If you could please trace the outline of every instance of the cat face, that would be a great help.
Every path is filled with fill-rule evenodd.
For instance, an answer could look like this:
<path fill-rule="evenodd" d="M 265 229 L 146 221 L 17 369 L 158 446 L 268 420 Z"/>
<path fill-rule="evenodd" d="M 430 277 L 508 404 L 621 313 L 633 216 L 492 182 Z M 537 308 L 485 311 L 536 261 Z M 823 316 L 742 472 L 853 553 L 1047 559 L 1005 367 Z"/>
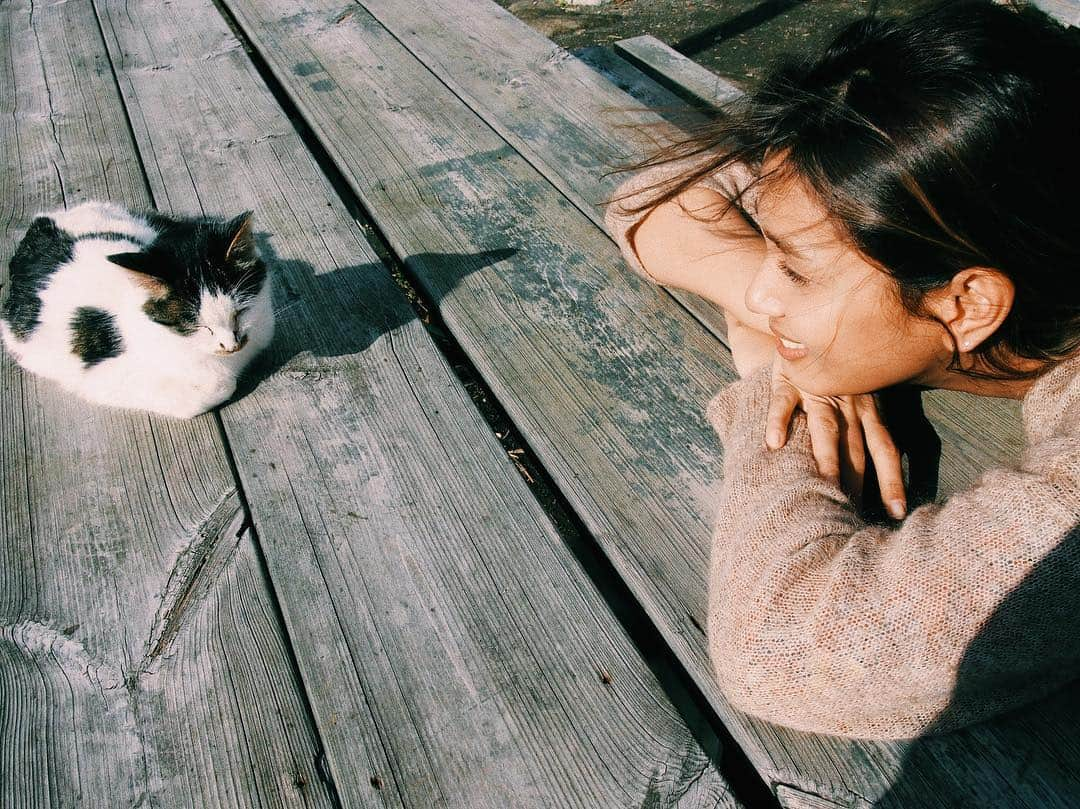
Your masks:
<path fill-rule="evenodd" d="M 142 309 L 152 321 L 186 338 L 194 349 L 208 354 L 227 355 L 241 351 L 248 342 L 248 334 L 258 317 L 268 317 L 269 297 L 266 285 L 266 269 L 257 252 L 251 230 L 251 211 L 229 220 L 205 218 L 183 220 L 152 213 L 146 217 L 159 234 L 152 244 L 141 252 L 113 254 L 108 259 L 133 273 L 133 279 L 151 293 Z"/>

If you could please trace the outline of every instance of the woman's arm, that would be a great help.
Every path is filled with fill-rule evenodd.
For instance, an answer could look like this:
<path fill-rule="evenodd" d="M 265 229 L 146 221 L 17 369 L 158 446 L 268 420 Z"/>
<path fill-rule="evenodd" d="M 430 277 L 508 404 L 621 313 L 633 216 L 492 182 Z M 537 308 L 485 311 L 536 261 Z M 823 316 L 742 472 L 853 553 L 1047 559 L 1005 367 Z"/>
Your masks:
<path fill-rule="evenodd" d="M 734 164 L 704 179 L 675 198 L 644 213 L 627 214 L 620 203 L 631 205 L 644 201 L 657 192 L 649 188 L 691 169 L 702 160 L 701 155 L 652 167 L 629 178 L 615 192 L 616 201 L 608 205 L 605 220 L 608 231 L 618 243 L 629 266 L 655 283 L 684 289 L 708 299 L 745 328 L 761 333 L 768 332 L 767 318 L 749 311 L 744 304 L 745 290 L 764 259 L 765 247 L 763 239 L 752 223 L 752 194 L 743 195 L 743 208 L 727 204 L 754 179 L 751 170 L 742 164 Z"/>
<path fill-rule="evenodd" d="M 787 446 L 770 452 L 763 443 L 771 385 L 770 370 L 764 368 L 724 389 L 710 404 L 708 414 L 725 446 L 724 477 L 710 564 L 708 623 L 709 649 L 721 689 L 737 708 L 775 722 L 807 731 L 876 738 L 909 738 L 927 731 L 944 732 L 1037 699 L 1075 677 L 1080 656 L 1080 554 L 1074 532 L 1080 519 L 1080 450 L 1074 437 L 1049 438 L 1027 452 L 1021 469 L 988 471 L 974 488 L 914 510 L 898 528 L 862 523 L 842 489 L 818 475 L 804 415 L 796 415 Z"/>

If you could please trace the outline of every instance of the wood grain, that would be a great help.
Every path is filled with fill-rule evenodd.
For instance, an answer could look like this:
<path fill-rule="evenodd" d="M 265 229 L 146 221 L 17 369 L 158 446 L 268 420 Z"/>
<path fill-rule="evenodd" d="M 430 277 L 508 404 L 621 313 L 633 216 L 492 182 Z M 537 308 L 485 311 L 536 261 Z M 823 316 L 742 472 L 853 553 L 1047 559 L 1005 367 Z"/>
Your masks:
<path fill-rule="evenodd" d="M 53 384 L 22 372 L 5 352 L 0 357 L 0 806 L 9 807 L 222 806 L 333 806 L 316 768 L 318 744 L 293 671 L 285 638 L 259 565 L 213 415 L 183 422 L 87 405 Z M 90 198 L 104 198 L 146 207 L 150 202 L 93 11 L 90 5 L 13 2 L 0 5 L 0 187 L 4 266 L 35 213 Z"/>
<path fill-rule="evenodd" d="M 658 137 L 678 137 L 681 127 L 702 120 L 691 108 L 679 113 L 669 109 L 662 115 L 635 108 L 634 99 L 589 71 L 584 64 L 489 0 L 473 0 L 452 12 L 441 3 L 407 3 L 400 0 L 370 0 L 363 3 L 382 24 L 416 53 L 417 57 L 590 218 L 602 226 L 602 214 L 595 202 L 608 198 L 624 175 L 605 175 L 605 167 L 616 165 L 647 136 L 625 128 L 633 124 L 660 125 Z M 925 396 L 926 414 L 942 434 L 939 492 L 941 496 L 970 487 L 985 468 L 1017 462 L 1022 444 L 1017 403 L 942 391 Z M 638 55 L 636 63 L 651 62 L 653 72 L 669 71 L 668 85 L 673 87 L 690 80 L 692 92 L 704 92 L 706 71 L 655 40 L 629 47 Z M 699 297 L 676 290 L 671 293 L 704 325 L 724 340 L 726 332 L 716 308 Z M 732 100 L 737 88 L 717 76 L 714 82 L 724 100 Z M 482 59 L 465 55 L 481 35 L 489 42 Z M 970 410 L 978 410 L 977 429 L 973 429 Z"/>
<path fill-rule="evenodd" d="M 277 281 L 278 330 L 274 346 L 222 417 L 326 748 L 329 769 L 343 803 L 350 806 L 738 806 L 715 768 L 720 746 L 709 728 L 688 727 L 528 488 L 434 345 L 229 30 L 205 0 L 175 0 L 171 3 L 99 1 L 96 5 L 156 198 L 185 210 L 229 212 L 250 208 Z M 500 271 L 513 251 L 447 242 L 416 245 L 405 259 L 465 274 Z M 424 156 L 406 148 L 394 150 L 372 182 L 392 184 Z M 323 93 L 326 81 L 311 65 L 295 64 L 296 74 Z M 401 187 L 401 216 L 407 218 L 427 202 Z"/>

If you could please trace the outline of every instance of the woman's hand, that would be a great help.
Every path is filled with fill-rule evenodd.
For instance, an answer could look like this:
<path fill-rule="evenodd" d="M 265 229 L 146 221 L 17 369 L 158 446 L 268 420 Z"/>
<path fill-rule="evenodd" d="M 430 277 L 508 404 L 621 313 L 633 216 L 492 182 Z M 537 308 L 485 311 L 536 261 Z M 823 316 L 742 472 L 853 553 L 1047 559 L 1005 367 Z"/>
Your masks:
<path fill-rule="evenodd" d="M 819 396 L 801 391 L 781 374 L 779 361 L 774 361 L 772 367 L 772 394 L 767 418 L 766 443 L 770 449 L 778 449 L 786 443 L 788 428 L 797 407 L 806 412 L 813 452 L 820 474 L 837 483 L 860 505 L 866 468 L 866 454 L 868 450 L 877 473 L 882 501 L 895 519 L 902 519 L 906 511 L 906 503 L 899 452 L 881 416 L 875 393 L 850 396 Z"/>

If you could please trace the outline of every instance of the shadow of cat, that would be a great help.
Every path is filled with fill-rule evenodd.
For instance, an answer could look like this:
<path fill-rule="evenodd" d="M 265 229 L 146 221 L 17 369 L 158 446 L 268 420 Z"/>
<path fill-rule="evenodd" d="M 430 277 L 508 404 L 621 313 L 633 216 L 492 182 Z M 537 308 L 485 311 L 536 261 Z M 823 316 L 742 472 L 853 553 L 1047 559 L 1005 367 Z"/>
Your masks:
<path fill-rule="evenodd" d="M 329 358 L 345 357 L 362 352 L 383 335 L 414 319 L 416 314 L 382 261 L 343 267 L 320 273 L 307 261 L 278 257 L 266 233 L 258 233 L 256 240 L 273 281 L 272 298 L 276 318 L 275 333 L 271 344 L 244 369 L 233 395 L 221 407 L 250 393 L 264 380 L 291 364 L 302 354 L 310 355 L 320 367 L 330 367 Z M 450 282 L 445 288 L 450 289 L 471 273 L 513 256 L 517 251 L 508 247 L 471 254 L 423 253 L 408 257 L 405 262 L 419 261 Z"/>

